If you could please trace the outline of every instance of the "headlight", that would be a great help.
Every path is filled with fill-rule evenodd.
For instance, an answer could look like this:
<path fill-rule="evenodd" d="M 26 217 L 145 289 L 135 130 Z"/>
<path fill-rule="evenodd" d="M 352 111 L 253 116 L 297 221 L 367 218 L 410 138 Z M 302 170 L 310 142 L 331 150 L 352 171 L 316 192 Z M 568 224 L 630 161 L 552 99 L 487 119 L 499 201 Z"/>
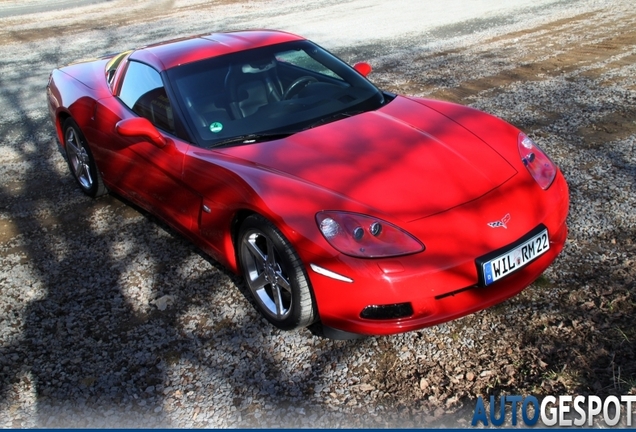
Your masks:
<path fill-rule="evenodd" d="M 327 241 L 340 252 L 354 257 L 375 258 L 397 256 L 415 253 L 425 250 L 424 245 L 411 235 L 394 225 L 380 219 L 356 213 L 337 211 L 323 211 L 316 214 L 316 221 L 321 232 Z"/>
<path fill-rule="evenodd" d="M 551 185 L 556 175 L 557 170 L 555 165 L 543 151 L 528 137 L 521 132 L 518 137 L 518 149 L 522 161 L 532 176 L 542 189 L 546 189 Z"/>

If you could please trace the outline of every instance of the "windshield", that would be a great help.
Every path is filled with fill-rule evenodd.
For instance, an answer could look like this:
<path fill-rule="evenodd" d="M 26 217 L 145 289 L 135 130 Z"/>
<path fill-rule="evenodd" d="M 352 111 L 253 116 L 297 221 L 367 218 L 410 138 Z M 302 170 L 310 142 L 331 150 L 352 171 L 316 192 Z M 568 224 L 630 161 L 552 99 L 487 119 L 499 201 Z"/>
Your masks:
<path fill-rule="evenodd" d="M 300 131 L 341 117 L 379 108 L 384 102 L 383 94 L 365 78 L 343 62 L 319 47 L 307 41 L 297 41 L 235 53 L 175 67 L 167 71 L 168 78 L 172 85 L 172 89 L 198 144 L 205 147 L 232 143 L 242 137 L 251 142 L 258 141 L 259 136 L 278 137 Z"/>

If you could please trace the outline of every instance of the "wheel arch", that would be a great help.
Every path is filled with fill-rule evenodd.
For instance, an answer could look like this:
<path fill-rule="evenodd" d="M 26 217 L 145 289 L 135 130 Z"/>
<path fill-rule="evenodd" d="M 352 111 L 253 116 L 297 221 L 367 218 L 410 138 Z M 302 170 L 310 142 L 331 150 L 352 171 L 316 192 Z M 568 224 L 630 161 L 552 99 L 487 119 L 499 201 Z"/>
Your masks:
<path fill-rule="evenodd" d="M 240 261 L 238 256 L 239 240 L 239 235 L 241 226 L 246 219 L 250 216 L 256 214 L 265 217 L 265 216 L 253 210 L 249 209 L 239 209 L 235 214 L 231 222 L 230 229 L 230 233 L 232 249 L 232 254 L 234 262 L 235 268 L 236 273 L 240 274 L 241 270 L 240 265 Z"/>
<path fill-rule="evenodd" d="M 253 215 L 257 215 L 267 220 L 271 223 L 291 242 L 291 241 L 286 233 L 287 230 L 282 228 L 278 220 L 263 212 L 248 208 L 241 208 L 235 212 L 230 225 L 230 237 L 232 250 L 231 253 L 233 260 L 234 269 L 237 274 L 241 272 L 240 261 L 238 256 L 239 246 L 239 235 L 242 224 L 247 218 Z"/>
<path fill-rule="evenodd" d="M 227 254 L 232 256 L 234 269 L 238 274 L 241 271 L 238 257 L 239 241 L 239 235 L 242 224 L 247 218 L 253 215 L 257 215 L 262 217 L 272 223 L 292 245 L 296 253 L 300 255 L 298 249 L 295 243 L 298 239 L 298 233 L 292 228 L 285 225 L 282 219 L 271 213 L 260 211 L 256 209 L 244 207 L 236 211 L 231 221 L 229 234 L 231 243 L 231 252 Z"/>
<path fill-rule="evenodd" d="M 58 137 L 58 139 L 62 148 L 65 146 L 64 139 L 64 135 L 63 126 L 67 119 L 72 118 L 72 116 L 68 111 L 60 110 L 56 116 L 55 123 L 55 127 Z"/>

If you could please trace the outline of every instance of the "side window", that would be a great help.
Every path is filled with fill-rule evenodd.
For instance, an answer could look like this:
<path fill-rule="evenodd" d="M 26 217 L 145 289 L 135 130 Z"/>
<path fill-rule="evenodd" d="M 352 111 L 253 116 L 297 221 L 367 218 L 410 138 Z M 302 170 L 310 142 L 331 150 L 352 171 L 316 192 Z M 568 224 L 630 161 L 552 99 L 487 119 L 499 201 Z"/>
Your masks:
<path fill-rule="evenodd" d="M 171 106 L 169 101 L 159 73 L 152 68 L 142 63 L 131 61 L 125 74 L 119 96 L 122 102 L 125 104 L 138 115 L 146 118 L 159 128 L 169 132 L 174 132 L 174 119 Z"/>

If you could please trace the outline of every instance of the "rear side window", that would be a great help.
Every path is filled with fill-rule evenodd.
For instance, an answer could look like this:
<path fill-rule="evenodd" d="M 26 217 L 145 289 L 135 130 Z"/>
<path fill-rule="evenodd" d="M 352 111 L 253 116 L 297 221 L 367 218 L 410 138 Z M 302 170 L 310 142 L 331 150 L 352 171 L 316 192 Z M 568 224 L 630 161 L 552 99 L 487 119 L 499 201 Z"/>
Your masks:
<path fill-rule="evenodd" d="M 131 61 L 126 72 L 122 85 L 119 96 L 122 102 L 138 115 L 147 119 L 153 123 L 156 127 L 169 132 L 174 132 L 174 119 L 172 109 L 160 76 L 158 72 L 152 68 L 139 62 Z"/>

